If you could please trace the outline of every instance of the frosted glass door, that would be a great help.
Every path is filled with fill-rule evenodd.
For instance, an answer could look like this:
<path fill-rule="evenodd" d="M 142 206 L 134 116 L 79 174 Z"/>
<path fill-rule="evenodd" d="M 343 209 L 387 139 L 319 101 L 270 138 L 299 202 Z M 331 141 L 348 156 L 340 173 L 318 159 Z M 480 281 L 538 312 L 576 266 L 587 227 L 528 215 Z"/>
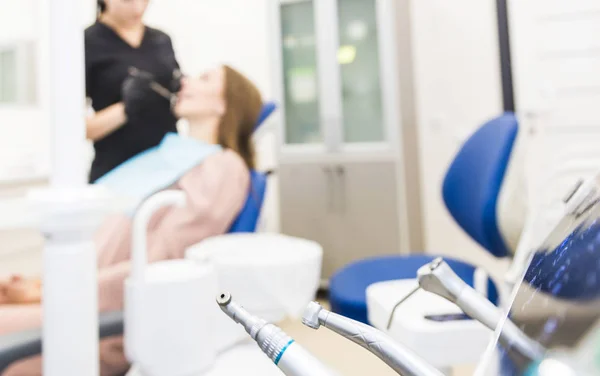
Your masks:
<path fill-rule="evenodd" d="M 16 83 L 17 71 L 16 64 L 17 62 L 15 49 L 8 49 L 4 51 L 0 50 L 0 103 L 15 103 L 17 100 L 17 81 Z"/>
<path fill-rule="evenodd" d="M 325 142 L 320 120 L 319 89 L 317 67 L 316 41 L 314 15 L 314 1 L 309 1 L 282 3 L 280 12 L 281 16 L 283 72 L 285 115 L 285 144 L 320 144 Z"/>
<path fill-rule="evenodd" d="M 343 126 L 343 143 L 368 143 L 385 141 L 385 136 L 380 69 L 380 58 L 376 0 L 338 0 L 338 24 L 339 46 L 337 54 L 341 77 L 342 112 Z"/>
<path fill-rule="evenodd" d="M 8 104 L 12 105 L 16 104 L 20 104 L 30 105 L 35 103 L 37 86 L 36 85 L 36 44 L 29 42 L 23 42 L 8 46 L 4 46 L 0 48 L 0 104 Z"/>

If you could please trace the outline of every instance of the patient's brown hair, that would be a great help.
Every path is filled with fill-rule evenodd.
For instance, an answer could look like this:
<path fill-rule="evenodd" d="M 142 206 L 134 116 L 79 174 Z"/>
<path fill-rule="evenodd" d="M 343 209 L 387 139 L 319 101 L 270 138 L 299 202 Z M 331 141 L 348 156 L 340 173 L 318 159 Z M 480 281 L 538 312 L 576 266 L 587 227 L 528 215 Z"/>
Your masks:
<path fill-rule="evenodd" d="M 218 133 L 218 140 L 219 144 L 236 152 L 241 156 L 249 169 L 255 168 L 255 153 L 252 141 L 252 135 L 260 114 L 262 107 L 262 99 L 259 91 L 254 84 L 243 75 L 234 69 L 228 66 L 224 66 L 225 77 L 224 90 L 224 98 L 226 102 L 226 109 L 225 113 L 222 117 Z"/>

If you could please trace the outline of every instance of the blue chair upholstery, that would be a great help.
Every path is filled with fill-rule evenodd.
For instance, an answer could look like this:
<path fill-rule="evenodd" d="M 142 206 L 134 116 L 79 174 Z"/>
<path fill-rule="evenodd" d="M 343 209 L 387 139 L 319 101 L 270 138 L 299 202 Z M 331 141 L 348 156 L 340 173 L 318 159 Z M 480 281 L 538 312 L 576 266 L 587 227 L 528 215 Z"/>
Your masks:
<path fill-rule="evenodd" d="M 502 184 L 518 131 L 518 122 L 515 115 L 511 113 L 507 113 L 486 123 L 473 134 L 465 143 L 451 165 L 446 175 L 443 185 L 443 198 L 447 208 L 458 224 L 477 242 L 496 257 L 505 257 L 510 253 L 503 239 L 499 228 L 497 216 L 497 203 Z"/>
<path fill-rule="evenodd" d="M 277 106 L 275 102 L 268 102 L 263 105 L 263 107 L 261 113 L 260 112 L 259 118 L 255 127 L 255 131 L 266 121 L 277 108 Z"/>
<path fill-rule="evenodd" d="M 261 210 L 265 195 L 267 182 L 267 175 L 256 171 L 251 171 L 251 178 L 250 191 L 248 197 L 242 210 L 230 228 L 229 233 L 250 232 L 255 232 L 258 222 L 260 216 Z"/>
<path fill-rule="evenodd" d="M 330 280 L 330 291 L 329 295 L 332 311 L 361 322 L 368 323 L 366 301 L 366 288 L 372 284 L 387 281 L 415 278 L 419 268 L 435 259 L 435 256 L 419 255 L 411 256 L 386 256 L 358 261 L 347 266 L 333 276 Z M 445 260 L 449 265 L 464 281 L 473 286 L 475 267 L 461 261 L 445 258 Z M 488 296 L 491 302 L 497 303 L 498 293 L 495 285 L 491 279 L 488 286 Z"/>
<path fill-rule="evenodd" d="M 267 179 L 267 174 L 255 171 L 250 171 L 250 190 L 249 195 L 240 213 L 228 231 L 229 233 L 252 232 L 256 231 L 259 218 L 266 191 Z M 255 132 L 260 127 L 277 108 L 275 102 L 266 102 L 263 107 L 255 128 Z"/>
<path fill-rule="evenodd" d="M 443 186 L 443 197 L 447 207 L 453 217 L 464 230 L 490 252 L 498 257 L 507 256 L 508 250 L 500 235 L 497 219 L 496 205 L 501 186 L 518 131 L 518 123 L 514 114 L 507 113 L 485 124 L 472 135 L 463 146 L 448 170 Z M 373 283 L 391 280 L 415 278 L 418 268 L 434 260 L 435 256 L 417 255 L 408 256 L 389 256 L 358 261 L 343 268 L 331 278 L 329 292 L 332 311 L 368 324 L 368 317 L 366 300 L 366 288 Z M 449 264 L 463 280 L 472 286 L 475 267 L 463 262 L 446 258 Z M 488 298 L 497 305 L 498 293 L 495 284 L 489 280 Z"/>

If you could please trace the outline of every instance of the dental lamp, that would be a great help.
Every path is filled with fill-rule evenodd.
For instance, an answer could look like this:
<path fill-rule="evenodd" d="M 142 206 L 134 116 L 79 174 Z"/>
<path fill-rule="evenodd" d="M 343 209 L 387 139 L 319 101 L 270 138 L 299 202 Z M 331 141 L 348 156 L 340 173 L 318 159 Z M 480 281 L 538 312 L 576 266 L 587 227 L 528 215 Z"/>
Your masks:
<path fill-rule="evenodd" d="M 237 323 L 241 324 L 249 335 L 254 339 L 261 349 L 285 375 L 292 376 L 333 376 L 332 372 L 327 369 L 323 364 L 297 343 L 277 326 L 268 323 L 262 319 L 251 314 L 238 304 L 232 300 L 231 294 L 227 293 L 222 293 L 217 298 L 217 302 L 222 311 Z"/>
<path fill-rule="evenodd" d="M 480 322 L 494 332 L 504 317 L 501 310 L 457 276 L 447 263 L 442 258 L 438 258 L 432 262 L 420 268 L 416 273 L 420 288 L 444 298 L 458 306 L 468 316 Z M 530 338 L 517 327 L 511 320 L 507 319 L 500 334 L 500 343 L 517 350 L 520 354 L 531 360 L 541 359 L 546 351 L 541 345 Z"/>
<path fill-rule="evenodd" d="M 443 376 L 443 373 L 438 370 L 407 348 L 401 345 L 383 333 L 374 328 L 343 316 L 325 310 L 321 305 L 315 302 L 311 302 L 307 308 L 302 320 L 303 324 L 315 330 L 323 326 L 363 347 L 378 357 L 399 374 L 405 376 Z"/>

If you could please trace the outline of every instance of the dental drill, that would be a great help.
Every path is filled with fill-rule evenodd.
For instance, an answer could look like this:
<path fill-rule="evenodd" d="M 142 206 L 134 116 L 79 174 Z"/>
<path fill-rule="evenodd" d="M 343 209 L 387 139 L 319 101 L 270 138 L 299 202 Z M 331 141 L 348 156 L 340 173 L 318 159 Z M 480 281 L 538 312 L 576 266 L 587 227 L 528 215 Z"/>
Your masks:
<path fill-rule="evenodd" d="M 442 258 L 438 258 L 432 262 L 420 268 L 416 273 L 420 288 L 444 298 L 458 306 L 468 316 L 480 322 L 494 332 L 503 319 L 503 314 L 496 306 L 462 280 Z M 517 327 L 511 320 L 507 319 L 500 334 L 500 343 L 508 348 L 511 347 L 515 349 L 522 355 L 532 360 L 541 359 L 546 351 L 544 347 L 530 338 Z"/>
<path fill-rule="evenodd" d="M 264 320 L 251 314 L 240 305 L 233 301 L 230 293 L 224 293 L 217 296 L 217 301 L 222 311 L 237 323 L 243 326 L 248 334 L 255 340 L 261 349 L 285 375 L 292 376 L 333 376 L 333 373 L 326 368 L 323 364 L 297 343 L 277 326 L 268 323 Z"/>
<path fill-rule="evenodd" d="M 407 348 L 397 343 L 391 338 L 374 328 L 343 316 L 327 311 L 319 304 L 315 302 L 311 302 L 307 308 L 302 320 L 303 324 L 315 330 L 323 326 L 363 347 L 378 357 L 399 374 L 405 376 L 442 376 L 444 374 Z"/>

